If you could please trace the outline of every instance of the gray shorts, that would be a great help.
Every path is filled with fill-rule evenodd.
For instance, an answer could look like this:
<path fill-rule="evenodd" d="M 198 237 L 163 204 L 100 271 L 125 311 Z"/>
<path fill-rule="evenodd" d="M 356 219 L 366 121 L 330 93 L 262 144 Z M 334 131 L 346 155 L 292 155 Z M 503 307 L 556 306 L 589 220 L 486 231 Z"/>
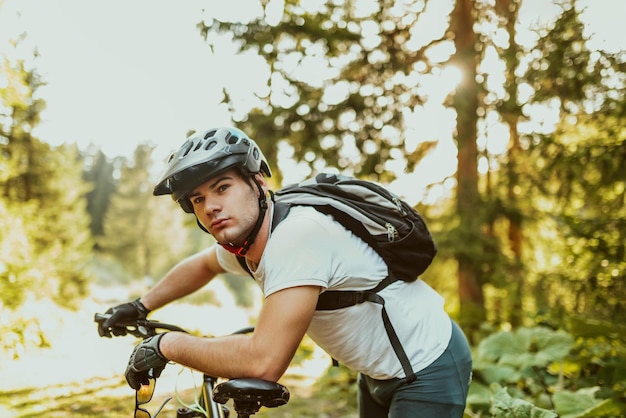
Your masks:
<path fill-rule="evenodd" d="M 458 325 L 452 321 L 452 335 L 448 346 L 442 355 L 430 365 L 416 374 L 417 380 L 407 385 L 404 379 L 376 380 L 364 375 L 359 375 L 358 389 L 359 418 L 458 418 L 463 417 L 469 385 L 471 380 L 472 364 L 471 351 L 467 340 Z"/>

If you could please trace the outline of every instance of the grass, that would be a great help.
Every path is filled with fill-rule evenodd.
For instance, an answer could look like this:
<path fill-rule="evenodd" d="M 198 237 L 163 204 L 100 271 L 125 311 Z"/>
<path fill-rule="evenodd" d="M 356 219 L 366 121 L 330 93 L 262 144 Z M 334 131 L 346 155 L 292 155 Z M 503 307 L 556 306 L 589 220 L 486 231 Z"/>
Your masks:
<path fill-rule="evenodd" d="M 124 418 L 132 416 L 133 408 L 133 400 L 129 399 L 122 382 L 117 379 L 92 379 L 85 382 L 47 386 L 0 392 L 0 411 L 3 417 L 20 418 L 57 418 L 71 416 L 75 418 L 90 417 Z"/>

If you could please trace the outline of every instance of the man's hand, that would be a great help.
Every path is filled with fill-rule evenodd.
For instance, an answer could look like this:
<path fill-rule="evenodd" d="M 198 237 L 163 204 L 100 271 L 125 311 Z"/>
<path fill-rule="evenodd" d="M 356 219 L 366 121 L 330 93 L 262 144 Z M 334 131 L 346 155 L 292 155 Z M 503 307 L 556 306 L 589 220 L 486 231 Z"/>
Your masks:
<path fill-rule="evenodd" d="M 101 337 L 111 338 L 112 334 L 116 336 L 125 335 L 127 334 L 125 326 L 139 319 L 145 319 L 150 311 L 137 299 L 131 302 L 122 304 L 109 309 L 105 313 L 111 315 L 108 319 L 101 323 L 98 323 L 98 332 Z"/>
<path fill-rule="evenodd" d="M 159 343 L 164 334 L 162 333 L 144 340 L 135 347 L 130 357 L 128 365 L 125 374 L 126 379 L 130 387 L 136 390 L 143 384 L 147 386 L 149 377 L 158 378 L 168 362 L 168 358 L 164 357 L 159 348 Z"/>

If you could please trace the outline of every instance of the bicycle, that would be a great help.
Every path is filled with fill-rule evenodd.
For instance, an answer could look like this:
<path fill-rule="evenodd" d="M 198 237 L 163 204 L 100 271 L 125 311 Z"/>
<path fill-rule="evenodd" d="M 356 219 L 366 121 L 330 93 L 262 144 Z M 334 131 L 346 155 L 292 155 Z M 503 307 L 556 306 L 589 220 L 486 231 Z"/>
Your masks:
<path fill-rule="evenodd" d="M 248 418 L 258 412 L 261 407 L 274 408 L 284 405 L 289 401 L 290 393 L 286 387 L 278 383 L 255 378 L 237 378 L 218 383 L 219 377 L 203 374 L 202 382 L 199 399 L 196 400 L 195 408 L 181 407 L 177 408 L 177 418 L 203 417 L 208 418 L 229 418 L 230 410 L 225 404 L 232 399 L 234 408 L 238 418 Z M 126 334 L 145 339 L 157 334 L 158 330 L 186 332 L 186 330 L 176 325 L 148 319 L 141 319 L 125 324 L 120 324 L 125 330 Z M 151 401 L 157 377 L 150 377 L 148 385 L 142 385 L 135 395 L 135 413 L 134 418 L 156 418 L 170 398 L 165 401 L 153 416 L 141 406 Z M 94 319 L 98 323 L 104 322 L 111 315 L 96 313 Z M 254 327 L 247 327 L 234 332 L 233 334 L 245 334 L 253 331 Z"/>

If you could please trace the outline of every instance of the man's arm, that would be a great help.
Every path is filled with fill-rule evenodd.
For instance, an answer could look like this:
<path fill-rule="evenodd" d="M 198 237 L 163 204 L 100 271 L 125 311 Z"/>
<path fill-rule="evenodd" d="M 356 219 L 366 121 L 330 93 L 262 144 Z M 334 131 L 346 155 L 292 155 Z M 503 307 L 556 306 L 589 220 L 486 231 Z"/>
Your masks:
<path fill-rule="evenodd" d="M 281 377 L 289 365 L 308 327 L 315 310 L 319 294 L 319 287 L 309 286 L 302 286 L 282 290 L 267 297 L 260 313 L 259 320 L 252 335 L 236 335 L 217 338 L 203 338 L 175 332 L 166 334 L 161 340 L 159 347 L 162 354 L 170 360 L 210 375 L 227 378 L 250 377 L 276 381 Z"/>
<path fill-rule="evenodd" d="M 185 259 L 177 264 L 152 288 L 143 296 L 140 299 L 141 303 L 149 310 L 153 310 L 161 307 L 168 303 L 187 295 L 199 289 L 205 285 L 218 274 L 224 272 L 219 264 L 217 258 L 215 246 L 209 248 Z"/>

